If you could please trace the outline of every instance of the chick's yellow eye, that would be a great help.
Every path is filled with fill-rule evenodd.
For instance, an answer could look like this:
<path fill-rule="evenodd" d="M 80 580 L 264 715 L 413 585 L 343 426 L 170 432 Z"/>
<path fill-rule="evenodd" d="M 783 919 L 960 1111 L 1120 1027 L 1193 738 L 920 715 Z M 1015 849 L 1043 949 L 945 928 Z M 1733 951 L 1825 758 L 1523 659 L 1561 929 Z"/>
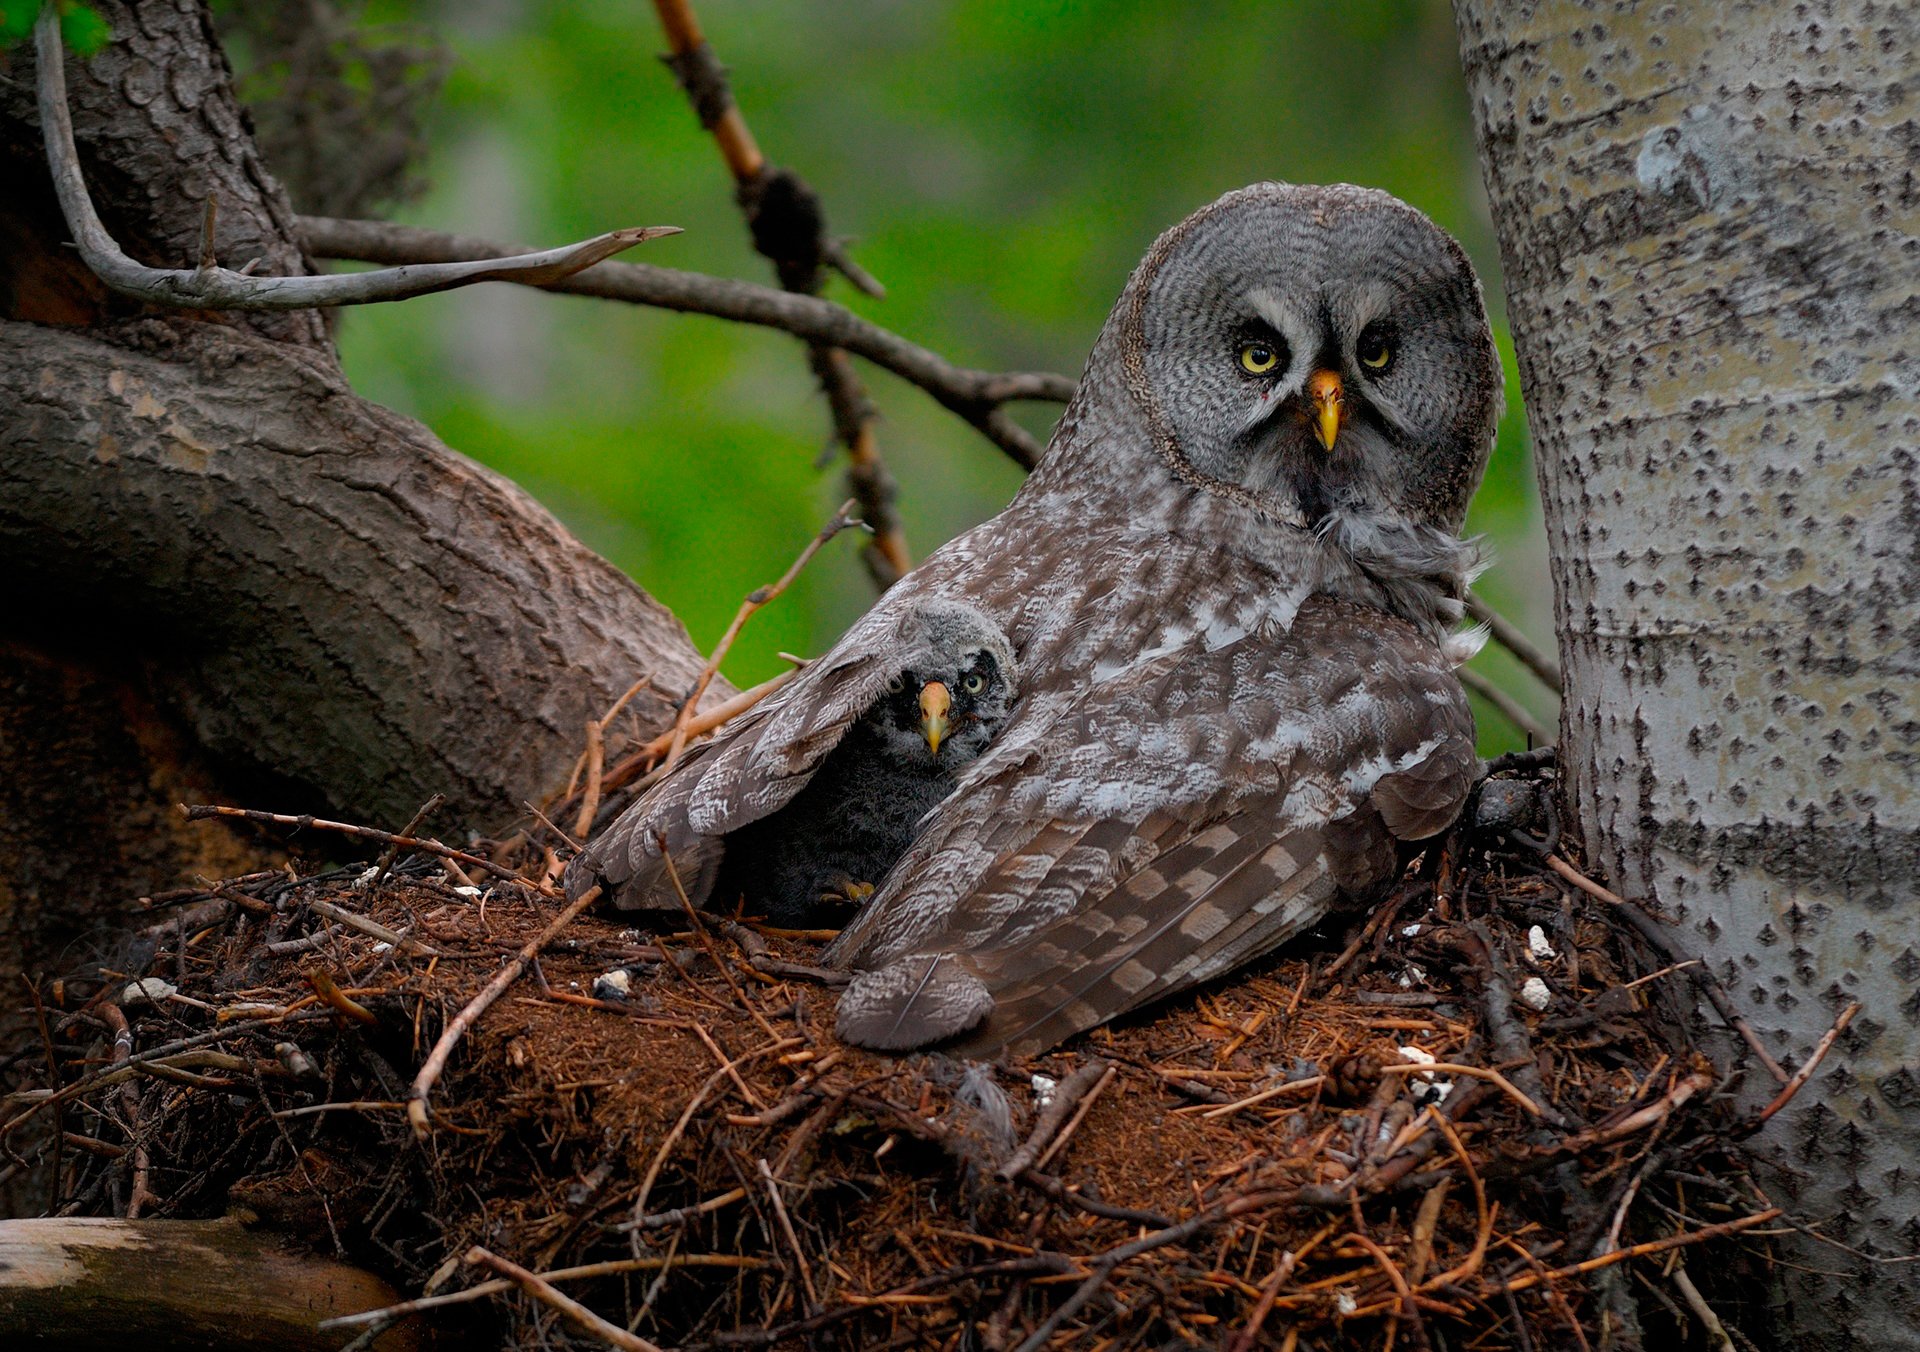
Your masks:
<path fill-rule="evenodd" d="M 1274 347 L 1266 343 L 1252 342 L 1243 346 L 1240 351 L 1239 360 L 1244 370 L 1251 374 L 1260 375 L 1270 373 L 1279 364 L 1279 356 Z"/>
<path fill-rule="evenodd" d="M 985 676 L 977 671 L 967 675 L 963 681 L 963 688 L 967 693 L 976 695 L 984 691 L 987 682 Z"/>
<path fill-rule="evenodd" d="M 1362 344 L 1358 355 L 1363 365 L 1374 370 L 1384 370 L 1392 359 L 1392 350 L 1384 340 L 1374 339 Z"/>

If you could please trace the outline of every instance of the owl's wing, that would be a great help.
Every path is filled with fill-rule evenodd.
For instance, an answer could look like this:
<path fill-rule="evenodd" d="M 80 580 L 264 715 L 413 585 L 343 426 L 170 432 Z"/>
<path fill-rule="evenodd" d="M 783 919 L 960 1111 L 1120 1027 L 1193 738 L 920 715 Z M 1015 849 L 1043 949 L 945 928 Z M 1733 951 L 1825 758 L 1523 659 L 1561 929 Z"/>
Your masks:
<path fill-rule="evenodd" d="M 695 905 L 705 902 L 717 875 L 726 834 L 778 810 L 798 794 L 843 736 L 903 669 L 902 644 L 891 640 L 892 618 L 874 611 L 788 686 L 728 725 L 713 740 L 696 746 L 568 865 L 566 887 L 574 897 L 598 883 L 620 908 L 673 908 L 677 906 L 661 846 Z"/>
<path fill-rule="evenodd" d="M 1254 959 L 1317 921 L 1341 895 L 1362 895 L 1395 872 L 1396 843 L 1440 832 L 1458 815 L 1477 773 L 1471 715 L 1446 658 L 1408 626 L 1343 602 L 1311 601 L 1280 639 L 1251 636 L 1221 648 L 1155 656 L 1051 705 L 1036 696 L 933 817 L 865 913 L 839 940 L 831 957 L 859 970 L 839 1008 L 841 1035 L 858 1044 L 898 1051 L 962 1034 L 965 1054 L 1034 1050 Z"/>

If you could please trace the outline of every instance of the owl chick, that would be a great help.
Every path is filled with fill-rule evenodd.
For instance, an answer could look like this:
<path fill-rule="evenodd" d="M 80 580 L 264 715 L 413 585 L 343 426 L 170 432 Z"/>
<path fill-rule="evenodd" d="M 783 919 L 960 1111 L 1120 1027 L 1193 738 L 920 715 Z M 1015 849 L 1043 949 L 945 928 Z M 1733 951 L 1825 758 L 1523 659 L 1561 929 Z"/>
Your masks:
<path fill-rule="evenodd" d="M 785 795 L 769 794 L 762 814 L 723 833 L 665 843 L 694 904 L 731 910 L 736 904 L 781 926 L 843 924 L 910 845 L 920 820 L 954 789 L 963 771 L 985 751 L 1014 708 L 1017 673 L 1011 648 L 998 626 L 969 604 L 930 600 L 903 613 L 883 660 L 860 672 L 843 737 L 812 773 L 785 782 Z M 673 803 L 657 790 L 634 809 L 678 810 L 697 822 L 702 796 L 729 790 L 729 761 L 702 748 L 698 754 L 705 765 L 687 765 L 692 784 L 671 781 Z M 617 906 L 674 908 L 679 904 L 661 867 L 636 876 L 614 894 Z M 747 715 L 741 722 L 779 718 L 779 695 Z"/>

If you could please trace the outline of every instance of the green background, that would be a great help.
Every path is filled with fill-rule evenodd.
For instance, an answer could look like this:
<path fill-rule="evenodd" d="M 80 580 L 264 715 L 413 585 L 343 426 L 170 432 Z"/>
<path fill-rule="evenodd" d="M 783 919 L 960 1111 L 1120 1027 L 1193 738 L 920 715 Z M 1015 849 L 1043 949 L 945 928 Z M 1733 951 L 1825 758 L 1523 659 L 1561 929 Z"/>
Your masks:
<path fill-rule="evenodd" d="M 872 301 L 836 279 L 829 296 L 964 365 L 1074 373 L 1128 272 L 1158 231 L 1227 189 L 1255 180 L 1349 181 L 1387 188 L 1459 236 L 1480 268 L 1508 369 L 1508 412 L 1470 524 L 1493 542 L 1496 563 L 1479 588 L 1538 638 L 1552 632 L 1533 476 L 1452 23 L 1444 3 L 971 3 L 966 0 L 698 0 L 697 11 L 763 151 L 811 181 L 858 260 L 889 289 Z M 713 644 L 747 591 L 778 576 L 846 492 L 840 463 L 816 467 L 830 432 L 799 343 L 779 333 L 498 285 L 350 312 L 339 329 L 348 372 L 360 392 L 424 420 L 447 442 L 514 478 L 680 615 L 703 650 Z M 372 4 L 363 18 L 433 28 L 455 60 L 427 121 L 427 195 L 395 214 L 422 225 L 551 245 L 625 225 L 676 224 L 687 232 L 630 254 L 633 259 L 768 282 L 770 267 L 751 250 L 722 163 L 657 55 L 665 46 L 648 3 Z M 913 388 L 863 366 L 915 558 L 1004 504 L 1020 475 L 998 450 Z M 817 653 L 873 598 L 852 534 L 830 544 L 790 592 L 750 622 L 724 669 L 741 686 L 773 673 L 780 652 Z M 1552 697 L 1491 650 L 1475 663 L 1551 723 Z M 1496 712 L 1477 706 L 1485 752 L 1510 749 L 1522 739 Z M 1058 408 L 1027 404 L 1015 414 L 1043 437 Z"/>

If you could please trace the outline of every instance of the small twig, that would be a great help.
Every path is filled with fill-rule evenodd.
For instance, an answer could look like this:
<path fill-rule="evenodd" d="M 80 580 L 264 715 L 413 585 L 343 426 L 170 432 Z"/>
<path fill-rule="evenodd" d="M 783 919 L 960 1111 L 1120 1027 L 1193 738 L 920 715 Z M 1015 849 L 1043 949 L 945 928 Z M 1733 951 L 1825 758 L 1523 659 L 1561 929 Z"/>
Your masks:
<path fill-rule="evenodd" d="M 603 787 L 605 723 L 597 719 L 588 719 L 585 725 L 586 739 L 586 782 L 581 794 L 580 808 L 574 819 L 573 837 L 583 840 L 590 834 L 594 818 L 599 806 Z"/>
<path fill-rule="evenodd" d="M 627 1352 L 663 1352 L 657 1345 L 606 1320 L 560 1291 L 543 1278 L 479 1246 L 473 1246 L 465 1256 L 468 1263 L 483 1266 L 511 1280 L 529 1295 L 552 1308 L 590 1335 Z"/>
<path fill-rule="evenodd" d="M 126 1219 L 136 1220 L 146 1205 L 159 1199 L 150 1190 L 150 1159 L 141 1128 L 141 1107 L 139 1086 L 130 1075 L 121 1088 L 121 1106 L 126 1118 L 126 1131 L 133 1153 Z M 129 1068 L 133 1047 L 133 1035 L 123 1009 L 110 999 L 100 1005 L 99 1012 L 113 1033 L 112 1056 L 117 1069 Z"/>
<path fill-rule="evenodd" d="M 1424 1349 L 1430 1346 L 1415 1294 L 1405 1275 L 1386 1252 L 1373 1240 L 1356 1230 L 1347 1237 L 1348 1241 L 1364 1248 L 1385 1274 L 1401 1301 L 1401 1313 L 1414 1333 L 1416 1344 Z M 1388 1339 L 1388 1346 L 1392 1347 L 1392 1339 Z"/>
<path fill-rule="evenodd" d="M 1806 1060 L 1776 1096 L 1757 1116 L 1754 1122 L 1756 1128 L 1767 1121 L 1787 1104 L 1804 1086 L 1827 1054 L 1836 1040 L 1859 1012 L 1861 1005 L 1857 1002 L 1846 1006 Z"/>
<path fill-rule="evenodd" d="M 312 968 L 304 973 L 306 979 L 320 1000 L 348 1019 L 367 1025 L 378 1024 L 377 1016 L 344 993 L 324 969 Z"/>
<path fill-rule="evenodd" d="M 936 354 L 828 300 L 744 282 L 646 265 L 605 262 L 542 289 L 607 299 L 776 329 L 815 342 L 838 347 L 870 361 L 918 388 L 978 430 L 1024 469 L 1038 463 L 1042 446 L 1002 410 L 1001 404 L 1020 401 L 1067 402 L 1076 388 L 1072 378 L 1050 372 L 993 372 L 957 367 Z M 516 252 L 512 245 L 392 223 L 305 216 L 296 221 L 305 246 L 315 257 L 383 263 L 410 263 L 481 258 Z"/>
<path fill-rule="evenodd" d="M 445 795 L 436 792 L 415 812 L 399 834 L 400 838 L 413 838 L 427 819 L 445 803 Z M 377 886 L 383 882 L 401 852 L 401 847 L 398 843 L 390 845 L 377 864 L 373 885 Z"/>
<path fill-rule="evenodd" d="M 670 766 L 678 760 L 690 735 L 695 709 L 745 622 L 755 613 L 783 593 L 802 569 L 824 545 L 842 531 L 857 523 L 851 513 L 856 503 L 849 499 L 808 543 L 781 577 L 772 584 L 757 588 L 746 597 L 713 651 L 677 717 L 664 763 Z"/>
<path fill-rule="evenodd" d="M 1562 675 L 1557 662 L 1536 645 L 1514 624 L 1476 593 L 1469 591 L 1465 598 L 1465 608 L 1471 617 L 1487 625 L 1494 640 L 1515 657 L 1557 695 L 1563 688 Z"/>
<path fill-rule="evenodd" d="M 1531 740 L 1531 744 L 1537 745 L 1553 741 L 1553 734 L 1523 706 L 1486 676 L 1469 667 L 1456 668 L 1455 674 L 1467 689 L 1487 701 L 1507 720 Z"/>
<path fill-rule="evenodd" d="M 736 695 L 691 720 L 686 727 L 689 739 L 711 732 L 747 711 L 791 681 L 800 671 L 796 669 L 780 673 L 769 680 Z M 675 728 L 661 734 L 630 753 L 603 775 L 602 792 L 622 788 L 641 776 L 643 771 L 663 758 L 672 747 L 678 721 Z"/>
<path fill-rule="evenodd" d="M 409 1089 L 408 1118 L 417 1139 L 425 1140 L 430 1131 L 427 1100 L 455 1047 L 474 1022 L 519 978 L 535 955 L 571 921 L 599 899 L 601 888 L 597 885 L 590 888 L 564 910 L 537 935 L 523 946 L 516 955 L 447 1025 Z"/>
<path fill-rule="evenodd" d="M 1491 1290 L 1516 1292 L 1542 1283 L 1588 1273 L 1626 1260 L 1725 1237 L 1774 1220 L 1782 1214 L 1780 1208 L 1771 1208 L 1745 1217 L 1622 1249 L 1572 1265 L 1533 1273 L 1492 1284 Z"/>
<path fill-rule="evenodd" d="M 798 1274 L 807 1297 L 809 1314 L 816 1313 L 821 1308 L 811 1269 L 780 1194 L 779 1185 L 763 1157 L 756 1160 L 756 1169 L 765 1187 L 780 1230 L 793 1254 Z"/>
<path fill-rule="evenodd" d="M 395 949 L 429 957 L 440 956 L 434 949 L 369 918 L 322 899 L 314 898 L 307 902 L 308 907 L 318 914 L 392 945 Z"/>
<path fill-rule="evenodd" d="M 1713 1352 L 1737 1352 L 1736 1347 L 1723 1324 L 1688 1275 L 1685 1266 L 1681 1264 L 1675 1267 L 1669 1278 L 1690 1309 L 1703 1325 Z"/>
<path fill-rule="evenodd" d="M 1102 1088 L 1115 1071 L 1108 1063 L 1095 1059 L 1078 1068 L 1056 1086 L 1052 1098 L 1037 1118 L 1028 1138 L 997 1171 L 1001 1179 L 1012 1181 L 1028 1168 L 1044 1161 L 1041 1152 L 1084 1097 L 1089 1097 Z"/>
<path fill-rule="evenodd" d="M 189 822 L 218 817 L 235 818 L 254 822 L 323 830 L 424 852 L 480 869 L 500 878 L 524 882 L 517 873 L 482 857 L 452 848 L 430 838 L 410 837 L 353 824 L 317 818 L 307 814 L 289 815 L 218 805 L 180 805 Z"/>
<path fill-rule="evenodd" d="M 1033 1168 L 1038 1169 L 1045 1168 L 1073 1137 L 1101 1095 L 1117 1076 L 1117 1067 L 1108 1065 L 1099 1079 L 1081 1100 L 1073 1115 L 1048 1145 Z"/>
<path fill-rule="evenodd" d="M 399 300 L 489 280 L 516 280 L 535 285 L 559 280 L 640 243 L 680 232 L 678 227 L 628 228 L 557 249 L 474 261 L 407 265 L 375 271 L 324 276 L 259 277 L 215 266 L 210 241 L 214 213 L 209 200 L 199 267 L 192 269 L 155 269 L 132 260 L 105 229 L 92 203 L 79 165 L 67 96 L 57 4 L 44 4 L 35 32 L 39 108 L 47 158 L 66 225 L 86 266 L 111 290 L 152 303 L 198 309 L 274 311 Z"/>
<path fill-rule="evenodd" d="M 1547 854 L 1542 857 L 1547 868 L 1577 888 L 1615 908 L 1650 943 L 1671 962 L 1677 964 L 1688 960 L 1662 925 L 1634 904 L 1583 874 L 1557 855 Z M 1767 1050 L 1750 1023 L 1735 1008 L 1729 995 L 1709 965 L 1703 962 L 1689 970 L 1696 984 L 1728 1025 L 1733 1028 L 1776 1082 L 1785 1085 L 1790 1077 Z"/>
<path fill-rule="evenodd" d="M 1250 1108 L 1284 1094 L 1318 1089 L 1325 1081 L 1325 1075 L 1312 1075 L 1270 1086 L 1251 1095 L 1235 1100 L 1222 1103 L 1218 1106 L 1201 1111 L 1198 1115 L 1210 1119 L 1225 1116 Z M 1190 1109 L 1179 1109 L 1184 1113 L 1194 1111 Z"/>

